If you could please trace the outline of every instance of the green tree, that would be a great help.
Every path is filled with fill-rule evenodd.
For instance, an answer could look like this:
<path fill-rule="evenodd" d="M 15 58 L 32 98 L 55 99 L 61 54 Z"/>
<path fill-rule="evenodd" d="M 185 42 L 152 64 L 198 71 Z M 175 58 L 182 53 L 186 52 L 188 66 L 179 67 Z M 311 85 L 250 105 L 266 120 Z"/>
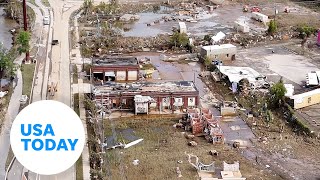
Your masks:
<path fill-rule="evenodd" d="M 207 70 L 208 67 L 208 65 L 209 67 L 212 63 L 211 59 L 207 56 L 205 56 L 204 59 L 204 64 Z"/>
<path fill-rule="evenodd" d="M 3 76 L 4 75 L 13 76 L 15 74 L 15 70 L 16 70 L 14 65 L 12 57 L 13 57 L 8 51 L 8 50 L 3 47 L 2 43 L 0 43 L 0 80 Z"/>
<path fill-rule="evenodd" d="M 177 47 L 177 46 L 184 47 L 187 45 L 188 45 L 189 41 L 189 39 L 186 33 L 184 33 L 174 32 L 174 33 L 171 38 L 170 41 L 171 45 Z"/>
<path fill-rule="evenodd" d="M 282 99 L 287 91 L 283 83 L 282 78 L 278 82 L 271 87 L 270 92 L 271 96 L 270 101 L 271 107 L 277 107 L 278 104 L 279 106 L 279 103 Z"/>
<path fill-rule="evenodd" d="M 271 20 L 269 24 L 268 31 L 269 34 L 272 35 L 277 31 L 277 25 L 275 20 Z"/>
<path fill-rule="evenodd" d="M 27 31 L 22 31 L 18 34 L 17 41 L 18 46 L 19 44 L 18 50 L 19 54 L 26 53 L 30 50 L 30 44 L 29 46 L 30 37 L 30 33 Z"/>

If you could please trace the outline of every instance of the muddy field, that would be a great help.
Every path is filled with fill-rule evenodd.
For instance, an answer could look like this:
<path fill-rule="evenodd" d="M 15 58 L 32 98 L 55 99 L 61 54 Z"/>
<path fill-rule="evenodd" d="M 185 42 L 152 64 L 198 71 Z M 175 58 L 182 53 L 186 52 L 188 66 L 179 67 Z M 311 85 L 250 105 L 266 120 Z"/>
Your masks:
<path fill-rule="evenodd" d="M 240 161 L 240 170 L 243 176 L 250 180 L 251 179 L 273 179 L 271 180 L 282 179 L 277 175 L 270 173 L 268 169 L 255 163 L 250 162 L 240 155 L 239 150 L 233 149 L 226 145 L 214 145 L 207 143 L 203 137 L 198 137 L 194 140 L 200 144 L 196 147 L 191 147 L 187 145 L 188 141 L 184 136 L 182 130 L 173 128 L 173 124 L 177 122 L 178 119 L 152 119 L 130 120 L 123 119 L 119 120 L 114 120 L 115 126 L 117 130 L 124 129 L 133 129 L 135 136 L 145 139 L 142 142 L 128 149 L 121 149 L 111 150 L 106 153 L 109 160 L 110 173 L 113 179 L 121 179 L 124 177 L 131 180 L 146 179 L 153 179 L 157 180 L 168 179 L 181 179 L 177 177 L 176 167 L 179 167 L 182 173 L 182 179 L 190 180 L 197 179 L 197 172 L 188 162 L 186 153 L 191 153 L 198 156 L 200 161 L 206 164 L 209 164 L 214 161 L 217 168 L 216 169 L 217 175 L 221 170 L 223 161 L 230 163 L 236 161 Z M 211 150 L 217 150 L 220 154 L 216 157 L 212 156 L 207 153 Z M 106 123 L 106 134 L 111 134 L 111 128 L 109 123 Z M 133 165 L 133 160 L 139 160 L 139 165 Z M 122 140 L 121 134 L 117 134 L 118 140 Z"/>

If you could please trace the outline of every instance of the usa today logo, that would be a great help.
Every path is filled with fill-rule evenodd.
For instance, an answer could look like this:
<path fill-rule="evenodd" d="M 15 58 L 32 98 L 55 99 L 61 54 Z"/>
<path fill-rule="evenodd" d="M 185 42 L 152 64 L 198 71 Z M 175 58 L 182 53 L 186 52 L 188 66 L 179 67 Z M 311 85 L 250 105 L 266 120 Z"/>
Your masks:
<path fill-rule="evenodd" d="M 85 141 L 85 135 L 83 126 L 81 120 L 75 112 L 71 108 L 64 104 L 56 101 L 47 100 L 43 101 L 38 101 L 31 104 L 22 110 L 17 116 L 12 125 L 10 136 L 11 145 L 13 152 L 17 159 L 24 167 L 33 172 L 43 175 L 51 175 L 60 173 L 70 168 L 78 159 L 82 153 Z"/>

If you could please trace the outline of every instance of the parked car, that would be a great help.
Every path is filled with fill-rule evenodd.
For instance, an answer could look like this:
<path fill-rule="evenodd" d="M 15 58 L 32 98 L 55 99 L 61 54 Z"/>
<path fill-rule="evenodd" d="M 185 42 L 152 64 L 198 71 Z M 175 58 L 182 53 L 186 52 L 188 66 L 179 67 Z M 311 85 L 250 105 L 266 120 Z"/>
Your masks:
<path fill-rule="evenodd" d="M 52 45 L 56 45 L 60 43 L 59 42 L 58 40 L 52 40 Z"/>
<path fill-rule="evenodd" d="M 261 11 L 259 7 L 252 7 L 251 10 L 251 12 L 260 12 Z"/>
<path fill-rule="evenodd" d="M 44 16 L 43 21 L 44 26 L 45 25 L 49 25 L 50 23 L 50 17 L 48 16 Z"/>

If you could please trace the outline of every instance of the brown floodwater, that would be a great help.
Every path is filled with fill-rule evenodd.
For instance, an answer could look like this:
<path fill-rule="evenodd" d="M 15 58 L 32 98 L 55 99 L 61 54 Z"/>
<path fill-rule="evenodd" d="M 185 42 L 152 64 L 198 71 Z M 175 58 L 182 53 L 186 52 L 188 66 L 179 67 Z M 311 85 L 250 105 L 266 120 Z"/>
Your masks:
<path fill-rule="evenodd" d="M 13 20 L 9 19 L 4 16 L 4 7 L 2 6 L 0 6 L 0 43 L 3 43 L 4 47 L 8 49 L 11 48 L 12 44 L 12 35 L 9 31 L 17 26 L 17 23 Z"/>

